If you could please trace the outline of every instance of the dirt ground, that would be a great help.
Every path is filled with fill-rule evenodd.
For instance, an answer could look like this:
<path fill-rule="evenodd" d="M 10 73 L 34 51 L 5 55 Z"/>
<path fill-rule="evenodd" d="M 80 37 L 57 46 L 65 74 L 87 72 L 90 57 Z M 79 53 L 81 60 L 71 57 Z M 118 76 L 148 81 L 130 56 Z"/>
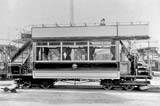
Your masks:
<path fill-rule="evenodd" d="M 41 90 L 34 89 L 30 90 L 18 90 L 18 93 L 7 93 L 1 92 L 0 97 L 0 106 L 47 106 L 94 106 L 104 106 L 102 105 L 109 106 L 129 106 L 127 105 L 134 106 L 158 106 L 160 103 L 159 99 L 160 97 L 160 91 L 150 91 L 140 92 L 134 91 L 130 92 L 126 91 L 121 91 L 117 90 L 115 91 L 111 91 L 107 90 L 105 91 L 99 88 L 83 88 L 73 89 L 67 88 L 68 89 L 59 88 L 61 89 Z"/>
<path fill-rule="evenodd" d="M 0 106 L 129 106 L 159 106 L 160 104 L 160 77 L 155 77 L 155 78 L 151 80 L 151 89 L 147 91 L 134 91 L 114 90 L 104 90 L 99 86 L 93 84 L 89 86 L 85 85 L 75 85 L 77 86 L 71 85 L 67 85 L 63 86 L 58 85 L 53 89 L 40 89 L 36 88 L 32 89 L 17 89 L 17 93 L 6 93 L 1 90 L 0 93 Z"/>

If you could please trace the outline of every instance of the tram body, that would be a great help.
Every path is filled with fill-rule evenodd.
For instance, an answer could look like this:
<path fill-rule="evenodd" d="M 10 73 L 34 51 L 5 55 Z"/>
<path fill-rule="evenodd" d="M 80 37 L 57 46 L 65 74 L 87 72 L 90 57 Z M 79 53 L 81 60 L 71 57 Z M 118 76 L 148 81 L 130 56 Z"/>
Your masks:
<path fill-rule="evenodd" d="M 22 78 L 24 82 L 28 82 L 25 84 L 30 84 L 29 82 L 31 81 L 42 84 L 43 88 L 44 87 L 54 82 L 61 80 L 99 80 L 101 85 L 108 87 L 108 85 L 121 85 L 119 86 L 130 85 L 138 86 L 143 85 L 148 85 L 149 83 L 148 81 L 140 82 L 135 81 L 133 82 L 130 80 L 139 78 L 142 79 L 150 79 L 150 75 L 149 70 L 144 70 L 148 73 L 144 75 L 140 75 L 136 69 L 137 73 L 133 75 L 131 73 L 132 70 L 130 61 L 127 59 L 127 55 L 123 51 L 122 49 L 124 45 L 121 45 L 120 41 L 124 40 L 141 39 L 148 39 L 148 25 L 144 24 L 140 25 L 135 24 L 133 25 L 118 25 L 120 26 L 115 25 L 97 26 L 66 26 L 44 27 L 32 27 L 32 38 L 30 42 L 31 46 L 23 46 L 28 49 L 29 54 L 28 57 L 29 57 L 26 62 L 22 62 L 25 64 L 29 64 L 27 70 L 23 70 L 24 65 L 14 62 L 16 59 L 10 64 L 10 76 L 15 78 L 17 77 Z M 14 71 L 17 72 L 17 74 L 14 74 Z"/>

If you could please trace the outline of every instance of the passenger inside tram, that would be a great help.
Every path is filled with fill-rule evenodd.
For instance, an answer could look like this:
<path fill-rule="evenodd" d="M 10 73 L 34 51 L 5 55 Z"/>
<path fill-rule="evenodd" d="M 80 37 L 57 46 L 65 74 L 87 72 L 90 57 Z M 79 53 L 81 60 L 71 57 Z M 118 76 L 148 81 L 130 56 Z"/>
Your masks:
<path fill-rule="evenodd" d="M 86 45 L 75 46 L 71 45 L 71 46 L 66 45 L 62 46 L 62 49 L 59 45 L 59 47 L 37 47 L 37 60 L 44 61 L 60 61 L 61 59 L 65 61 L 68 60 L 74 61 L 73 60 L 77 61 L 94 60 L 92 61 L 101 60 L 116 60 L 116 52 L 115 54 L 116 49 L 114 44 L 104 44 L 100 42 L 97 43 L 93 44 L 95 43 L 89 45 L 89 47 Z M 89 59 L 88 57 L 89 55 Z"/>
<path fill-rule="evenodd" d="M 51 48 L 50 50 L 49 48 L 48 59 L 49 60 L 60 60 L 60 48 Z"/>
<path fill-rule="evenodd" d="M 63 55 L 63 60 L 71 60 L 71 56 L 69 55 L 71 55 L 71 51 L 72 49 L 68 47 L 67 48 L 63 48 L 62 57 Z"/>

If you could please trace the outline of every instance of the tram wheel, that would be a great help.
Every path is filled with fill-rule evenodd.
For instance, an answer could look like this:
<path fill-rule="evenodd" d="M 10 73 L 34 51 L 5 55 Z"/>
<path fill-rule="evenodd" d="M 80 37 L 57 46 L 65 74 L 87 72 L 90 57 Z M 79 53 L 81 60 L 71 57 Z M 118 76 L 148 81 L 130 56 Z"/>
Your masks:
<path fill-rule="evenodd" d="M 41 82 L 40 85 L 41 88 L 46 89 L 50 88 L 51 86 L 52 85 L 48 82 Z"/>
<path fill-rule="evenodd" d="M 27 89 L 27 88 L 31 88 L 32 84 L 31 81 L 23 81 L 22 86 L 22 88 Z"/>
<path fill-rule="evenodd" d="M 113 88 L 113 87 L 110 83 L 109 85 L 103 85 L 103 89 L 104 89 L 107 90 L 105 89 L 112 90 Z"/>
<path fill-rule="evenodd" d="M 128 91 L 132 91 L 135 87 L 132 85 L 126 85 L 125 84 L 124 89 Z"/>
<path fill-rule="evenodd" d="M 112 90 L 113 88 L 114 87 L 110 84 L 106 86 L 107 89 Z"/>

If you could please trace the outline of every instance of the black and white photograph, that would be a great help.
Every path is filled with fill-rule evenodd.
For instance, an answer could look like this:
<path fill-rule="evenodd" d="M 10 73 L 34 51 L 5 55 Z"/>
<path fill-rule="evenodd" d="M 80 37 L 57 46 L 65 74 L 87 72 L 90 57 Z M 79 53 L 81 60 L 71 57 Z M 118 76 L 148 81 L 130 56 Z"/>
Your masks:
<path fill-rule="evenodd" d="M 0 106 L 160 106 L 160 0 L 0 0 Z"/>

